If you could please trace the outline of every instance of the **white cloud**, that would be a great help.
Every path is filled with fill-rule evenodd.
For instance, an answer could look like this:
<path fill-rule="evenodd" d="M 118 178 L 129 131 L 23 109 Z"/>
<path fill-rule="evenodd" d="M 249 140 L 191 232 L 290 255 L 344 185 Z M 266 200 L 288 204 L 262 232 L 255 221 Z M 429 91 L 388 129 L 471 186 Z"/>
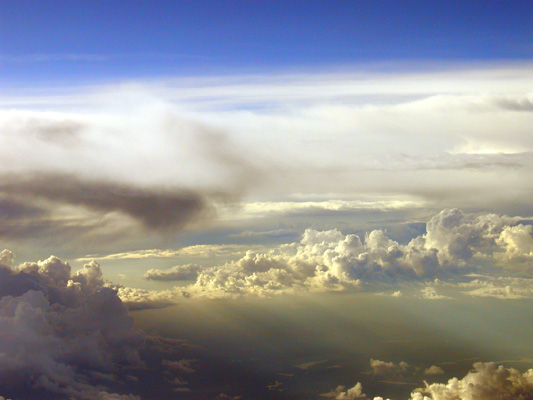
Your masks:
<path fill-rule="evenodd" d="M 418 392 L 411 395 L 412 400 L 445 400 L 468 399 L 530 399 L 533 395 L 533 368 L 523 373 L 513 368 L 509 368 L 493 363 L 476 363 L 473 370 L 462 379 L 454 378 L 450 379 L 446 384 L 437 383 L 429 384 Z"/>
<path fill-rule="evenodd" d="M 460 287 L 468 289 L 464 294 L 480 297 L 491 297 L 501 299 L 516 299 L 533 298 L 533 279 L 527 278 L 506 277 L 504 276 L 496 277 L 476 275 L 476 278 L 467 283 L 460 284 Z"/>
<path fill-rule="evenodd" d="M 492 362 L 485 363 L 479 362 L 474 364 L 474 369 L 461 379 L 457 378 L 452 378 L 445 384 L 440 383 L 426 384 L 425 388 L 416 389 L 410 396 L 410 400 L 477 400 L 530 399 L 533 395 L 533 368 L 523 373 L 513 368 L 507 368 Z M 363 392 L 362 384 L 358 382 L 353 388 L 347 390 L 342 386 L 338 387 L 332 394 L 339 400 L 370 399 Z M 426 371 L 432 370 L 432 374 L 439 374 L 443 372 L 440 368 L 433 366 Z M 383 399 L 380 397 L 374 397 L 374 400 Z"/>
<path fill-rule="evenodd" d="M 291 213 L 322 212 L 358 212 L 362 210 L 401 210 L 422 205 L 433 210 L 449 205 L 513 211 L 530 207 L 532 183 L 527 177 L 533 170 L 530 128 L 533 119 L 530 68 L 530 63 L 517 64 L 443 66 L 442 71 L 424 70 L 423 64 L 414 73 L 403 66 L 390 66 L 388 72 L 372 72 L 367 69 L 291 74 L 185 78 L 176 80 L 134 82 L 106 87 L 74 88 L 67 97 L 41 98 L 26 95 L 0 99 L 0 166 L 3 171 L 23 176 L 36 171 L 53 175 L 68 173 L 84 182 L 89 180 L 104 181 L 145 190 L 188 190 L 201 196 L 209 205 L 223 214 L 224 222 Z M 50 211 L 69 197 L 48 194 L 46 210 Z M 20 190 L 9 195 L 36 206 L 34 196 Z M 71 211 L 62 217 L 82 216 L 81 224 L 89 218 L 81 210 Z M 310 200 L 312 195 L 339 194 L 322 201 Z M 243 200 L 242 209 L 232 202 Z M 297 193 L 302 201 L 292 201 Z"/>
<path fill-rule="evenodd" d="M 249 251 L 241 258 L 218 266 L 198 269 L 199 273 L 196 282 L 181 289 L 192 295 L 215 297 L 234 296 L 249 294 L 268 295 L 306 290 L 317 291 L 360 289 L 377 282 L 386 283 L 416 280 L 421 282 L 438 279 L 451 282 L 476 270 L 491 269 L 514 269 L 527 273 L 522 264 L 502 263 L 501 255 L 505 253 L 507 245 L 498 238 L 511 227 L 519 226 L 520 218 L 485 214 L 465 214 L 458 210 L 445 209 L 428 221 L 425 234 L 419 235 L 406 244 L 401 244 L 393 240 L 382 230 L 375 230 L 367 234 L 363 239 L 356 235 L 345 235 L 337 230 L 324 231 L 306 230 L 299 242 L 283 245 L 267 252 Z M 428 286 L 422 290 L 423 297 L 429 299 L 443 299 L 450 298 L 436 292 L 435 286 Z"/>

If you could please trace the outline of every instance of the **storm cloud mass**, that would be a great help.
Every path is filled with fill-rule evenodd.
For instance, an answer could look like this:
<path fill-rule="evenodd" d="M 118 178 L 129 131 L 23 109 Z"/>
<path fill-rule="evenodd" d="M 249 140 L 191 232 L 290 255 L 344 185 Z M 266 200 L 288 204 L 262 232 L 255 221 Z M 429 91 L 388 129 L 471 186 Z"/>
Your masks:
<path fill-rule="evenodd" d="M 10 266 L 14 256 L 4 249 L 0 269 L 0 334 L 2 338 L 0 345 L 0 372 L 3 390 L 13 393 L 13 398 L 33 398 L 44 392 L 43 398 L 116 399 L 139 399 L 132 395 L 118 395 L 107 392 L 104 377 L 112 381 L 119 378 L 114 373 L 124 374 L 121 366 L 142 367 L 138 351 L 144 343 L 143 333 L 134 328 L 133 321 L 114 290 L 105 286 L 98 263 L 89 263 L 73 275 L 68 264 L 53 256 L 37 263 L 29 262 L 16 266 Z"/>

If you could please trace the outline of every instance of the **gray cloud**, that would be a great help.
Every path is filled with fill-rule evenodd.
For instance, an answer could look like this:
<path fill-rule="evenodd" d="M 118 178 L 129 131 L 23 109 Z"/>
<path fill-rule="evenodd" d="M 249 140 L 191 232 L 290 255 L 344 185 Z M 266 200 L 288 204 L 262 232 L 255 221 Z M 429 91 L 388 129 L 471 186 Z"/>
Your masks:
<path fill-rule="evenodd" d="M 136 219 L 148 228 L 166 230 L 181 227 L 201 216 L 213 212 L 208 197 L 201 194 L 186 190 L 169 190 L 139 187 L 112 182 L 83 180 L 67 175 L 43 174 L 35 174 L 28 176 L 7 175 L 3 177 L 0 186 L 0 192 L 6 195 L 15 196 L 27 200 L 38 198 L 57 203 L 74 205 L 102 212 L 110 212 L 117 211 Z M 33 208 L 29 208 L 30 212 L 35 212 Z"/>
<path fill-rule="evenodd" d="M 136 330 L 126 308 L 113 289 L 106 287 L 98 263 L 91 262 L 73 274 L 69 264 L 53 256 L 43 261 L 24 263 L 18 266 L 12 266 L 13 254 L 4 250 L 1 254 L 0 279 L 0 330 L 2 337 L 0 344 L 0 380 L 2 388 L 16 398 L 34 398 L 42 395 L 46 398 L 53 396 L 58 399 L 73 398 L 84 400 L 141 400 L 136 395 L 110 393 L 106 385 L 120 386 L 121 367 L 143 367 L 138 353 L 144 341 L 142 332 Z"/>

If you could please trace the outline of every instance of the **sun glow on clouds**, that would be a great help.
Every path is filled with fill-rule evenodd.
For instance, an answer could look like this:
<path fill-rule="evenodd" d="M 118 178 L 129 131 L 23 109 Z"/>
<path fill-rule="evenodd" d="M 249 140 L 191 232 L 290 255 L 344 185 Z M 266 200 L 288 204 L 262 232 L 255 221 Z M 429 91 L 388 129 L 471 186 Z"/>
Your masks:
<path fill-rule="evenodd" d="M 453 301 L 460 295 L 514 301 L 533 298 L 531 204 L 533 85 L 530 63 L 448 66 L 439 71 L 427 70 L 375 72 L 371 70 L 199 78 L 137 82 L 98 87 L 68 89 L 64 95 L 0 97 L 0 184 L 1 238 L 10 244 L 68 248 L 77 261 L 141 261 L 195 259 L 163 269 L 148 265 L 136 273 L 150 281 L 182 283 L 173 289 L 158 291 L 132 288 L 105 282 L 98 264 L 90 262 L 77 273 L 57 257 L 14 266 L 12 252 L 0 253 L 1 329 L 10 339 L 1 343 L 0 371 L 20 376 L 36 390 L 84 399 L 139 399 L 125 390 L 127 380 L 134 381 L 147 371 L 140 356 L 144 338 L 154 346 L 163 342 L 134 329 L 126 305 L 130 310 L 164 307 L 177 302 L 321 292 L 357 291 L 390 292 L 396 301 L 431 300 L 432 304 Z M 531 397 L 531 373 L 479 362 L 464 378 L 429 384 L 412 394 L 413 399 L 447 400 L 483 394 Z M 365 234 L 345 233 L 323 222 L 329 216 L 355 223 L 366 215 L 379 215 L 395 223 L 427 221 L 424 231 L 415 231 L 406 241 L 396 240 L 384 227 L 374 226 Z M 194 358 L 159 359 L 157 368 L 179 394 L 190 391 L 183 374 L 196 374 Z M 372 359 L 371 370 L 391 374 L 441 375 L 443 368 L 429 363 L 423 367 Z M 207 226 L 219 229 L 220 244 L 178 245 L 176 236 L 197 233 Z M 338 399 L 366 399 L 361 383 L 349 389 L 339 388 L 331 394 Z M 302 234 L 299 240 L 282 244 L 264 243 L 268 235 Z M 269 226 L 269 221 L 295 221 L 299 222 Z M 206 258 L 226 261 L 203 265 Z M 128 365 L 129 376 L 117 366 Z M 83 256 L 96 250 L 100 256 Z"/>

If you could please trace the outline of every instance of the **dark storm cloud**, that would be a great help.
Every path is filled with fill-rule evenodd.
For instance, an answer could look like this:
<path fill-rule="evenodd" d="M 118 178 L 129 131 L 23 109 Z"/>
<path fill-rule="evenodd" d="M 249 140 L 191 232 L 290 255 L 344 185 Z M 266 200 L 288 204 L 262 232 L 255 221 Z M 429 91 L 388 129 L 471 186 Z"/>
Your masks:
<path fill-rule="evenodd" d="M 35 198 L 42 199 L 55 203 L 74 205 L 105 213 L 117 211 L 127 215 L 142 223 L 147 228 L 159 230 L 168 230 L 184 226 L 195 219 L 206 214 L 213 212 L 208 197 L 196 192 L 185 190 L 171 190 L 139 187 L 105 181 L 83 180 L 70 175 L 54 174 L 35 174 L 27 176 L 12 175 L 4 176 L 0 185 L 0 192 L 7 196 L 13 196 L 28 201 Z M 13 200 L 9 200 L 13 204 L 17 203 Z"/>
<path fill-rule="evenodd" d="M 114 289 L 105 286 L 99 264 L 92 262 L 73 274 L 69 264 L 53 256 L 43 261 L 24 263 L 18 266 L 12 266 L 14 256 L 7 249 L 0 253 L 0 367 L 0 388 L 11 397 L 23 399 L 41 398 L 93 400 L 123 399 L 140 400 L 138 396 L 109 393 L 106 385 L 121 386 L 118 377 L 122 372 L 118 367 L 141 368 L 142 364 L 138 353 L 143 343 L 143 334 L 134 328 L 133 321 Z"/>

